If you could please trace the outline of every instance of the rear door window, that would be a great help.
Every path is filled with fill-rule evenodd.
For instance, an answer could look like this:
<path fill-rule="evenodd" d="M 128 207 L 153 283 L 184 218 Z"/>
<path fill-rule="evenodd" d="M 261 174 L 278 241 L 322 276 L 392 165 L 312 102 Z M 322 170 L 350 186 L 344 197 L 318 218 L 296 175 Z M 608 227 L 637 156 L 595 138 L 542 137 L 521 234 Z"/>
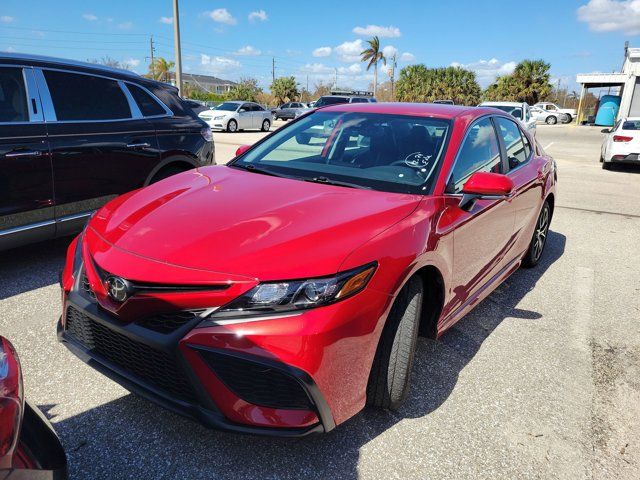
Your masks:
<path fill-rule="evenodd" d="M 127 99 L 125 95 L 117 81 L 91 75 L 71 73 L 44 69 L 43 73 L 49 89 L 58 121 L 92 121 L 126 119 L 131 118 L 131 113 Z"/>
<path fill-rule="evenodd" d="M 4 123 L 25 122 L 29 121 L 26 90 L 23 77 L 22 68 L 2 67 L 0 69 L 0 123 Z"/>
<path fill-rule="evenodd" d="M 143 116 L 152 116 L 165 115 L 166 113 L 164 107 L 157 102 L 152 96 L 143 89 L 133 84 L 126 84 L 126 85 L 138 106 Z"/>

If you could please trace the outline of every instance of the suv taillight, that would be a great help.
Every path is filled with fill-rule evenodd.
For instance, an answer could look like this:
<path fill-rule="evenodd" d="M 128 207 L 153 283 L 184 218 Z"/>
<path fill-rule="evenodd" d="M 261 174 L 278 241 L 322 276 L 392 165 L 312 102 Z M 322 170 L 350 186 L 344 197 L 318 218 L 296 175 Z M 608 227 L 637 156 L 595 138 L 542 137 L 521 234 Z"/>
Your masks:
<path fill-rule="evenodd" d="M 613 140 L 615 142 L 628 142 L 634 139 L 633 138 L 633 137 L 626 136 L 614 135 Z"/>
<path fill-rule="evenodd" d="M 23 408 L 23 391 L 22 378 L 19 361 L 16 353 L 10 342 L 4 338 L 0 336 L 0 469 L 12 467 L 4 464 L 11 461 L 11 457 L 16 447 L 21 423 Z"/>
<path fill-rule="evenodd" d="M 202 128 L 200 132 L 202 136 L 206 141 L 211 142 L 213 141 L 213 136 L 211 128 L 207 127 L 203 128 Z"/>

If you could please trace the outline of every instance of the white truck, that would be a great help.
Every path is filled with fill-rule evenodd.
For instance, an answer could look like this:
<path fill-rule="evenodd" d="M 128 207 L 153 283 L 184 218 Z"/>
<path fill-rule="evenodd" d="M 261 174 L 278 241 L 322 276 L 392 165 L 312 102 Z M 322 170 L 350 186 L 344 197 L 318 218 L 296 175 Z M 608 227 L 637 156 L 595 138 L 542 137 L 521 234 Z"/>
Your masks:
<path fill-rule="evenodd" d="M 564 114 L 566 119 L 565 123 L 570 123 L 576 116 L 576 109 L 562 108 L 555 104 L 550 102 L 539 102 L 533 106 L 550 112 Z"/>

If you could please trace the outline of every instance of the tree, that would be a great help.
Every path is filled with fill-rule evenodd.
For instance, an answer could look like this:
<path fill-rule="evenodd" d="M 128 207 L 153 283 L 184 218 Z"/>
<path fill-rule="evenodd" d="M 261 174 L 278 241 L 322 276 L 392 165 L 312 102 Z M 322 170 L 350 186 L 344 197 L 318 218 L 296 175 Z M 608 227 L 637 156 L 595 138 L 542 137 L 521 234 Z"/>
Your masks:
<path fill-rule="evenodd" d="M 385 66 L 386 64 L 386 59 L 383 53 L 380 49 L 380 44 L 378 36 L 374 36 L 373 38 L 367 41 L 370 47 L 361 52 L 361 59 L 363 62 L 367 62 L 367 70 L 368 72 L 373 65 L 374 69 L 374 85 L 373 92 L 375 97 L 377 90 L 377 84 L 378 62 L 382 61 Z"/>
<path fill-rule="evenodd" d="M 317 99 L 322 96 L 329 95 L 330 95 L 331 91 L 331 84 L 329 83 L 325 83 L 321 81 L 320 81 L 316 83 L 315 82 L 314 88 L 313 99 Z"/>
<path fill-rule="evenodd" d="M 171 80 L 172 70 L 175 65 L 173 61 L 168 61 L 162 57 L 156 57 L 151 65 L 150 63 L 149 69 L 150 75 L 152 79 L 168 82 Z"/>
<path fill-rule="evenodd" d="M 482 92 L 474 72 L 458 67 L 429 68 L 422 64 L 406 66 L 401 71 L 396 86 L 395 94 L 398 101 L 405 102 L 431 102 L 435 100 L 453 100 L 455 104 L 470 105 L 478 105 Z"/>
<path fill-rule="evenodd" d="M 127 63 L 123 63 L 107 55 L 99 59 L 93 58 L 95 59 L 88 59 L 88 62 L 96 64 L 101 64 L 113 68 L 130 69 L 131 65 Z"/>
<path fill-rule="evenodd" d="M 270 87 L 271 92 L 277 100 L 277 104 L 281 104 L 287 101 L 295 100 L 299 95 L 295 77 L 292 76 L 288 77 L 279 77 L 274 80 Z"/>
<path fill-rule="evenodd" d="M 254 78 L 242 78 L 239 83 L 234 86 L 230 91 L 228 95 L 230 99 L 256 102 L 259 94 L 262 93 L 262 89 L 258 85 L 258 80 Z"/>
<path fill-rule="evenodd" d="M 484 95 L 486 100 L 496 100 L 526 102 L 532 105 L 548 97 L 552 91 L 552 87 L 550 83 L 550 64 L 540 60 L 524 60 L 518 64 L 512 74 L 498 77 L 494 83 L 487 88 Z"/>

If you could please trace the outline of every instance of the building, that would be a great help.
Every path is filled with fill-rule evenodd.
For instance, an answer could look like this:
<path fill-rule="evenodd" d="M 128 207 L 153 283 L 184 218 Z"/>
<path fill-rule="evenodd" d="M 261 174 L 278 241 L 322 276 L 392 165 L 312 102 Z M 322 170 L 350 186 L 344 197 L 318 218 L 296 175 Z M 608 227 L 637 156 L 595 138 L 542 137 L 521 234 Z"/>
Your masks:
<path fill-rule="evenodd" d="M 598 88 L 607 87 L 618 90 L 621 97 L 621 101 L 617 119 L 632 116 L 640 117 L 640 48 L 630 48 L 627 41 L 625 42 L 624 53 L 624 59 L 621 72 L 607 73 L 594 73 L 578 74 L 576 78 L 577 83 L 581 85 L 581 92 L 577 115 L 577 124 L 579 124 L 585 113 L 582 111 L 584 95 L 589 88 Z"/>
<path fill-rule="evenodd" d="M 183 85 L 187 85 L 209 93 L 222 94 L 229 92 L 236 85 L 236 82 L 225 80 L 212 76 L 186 73 L 182 73 L 182 79 Z"/>

